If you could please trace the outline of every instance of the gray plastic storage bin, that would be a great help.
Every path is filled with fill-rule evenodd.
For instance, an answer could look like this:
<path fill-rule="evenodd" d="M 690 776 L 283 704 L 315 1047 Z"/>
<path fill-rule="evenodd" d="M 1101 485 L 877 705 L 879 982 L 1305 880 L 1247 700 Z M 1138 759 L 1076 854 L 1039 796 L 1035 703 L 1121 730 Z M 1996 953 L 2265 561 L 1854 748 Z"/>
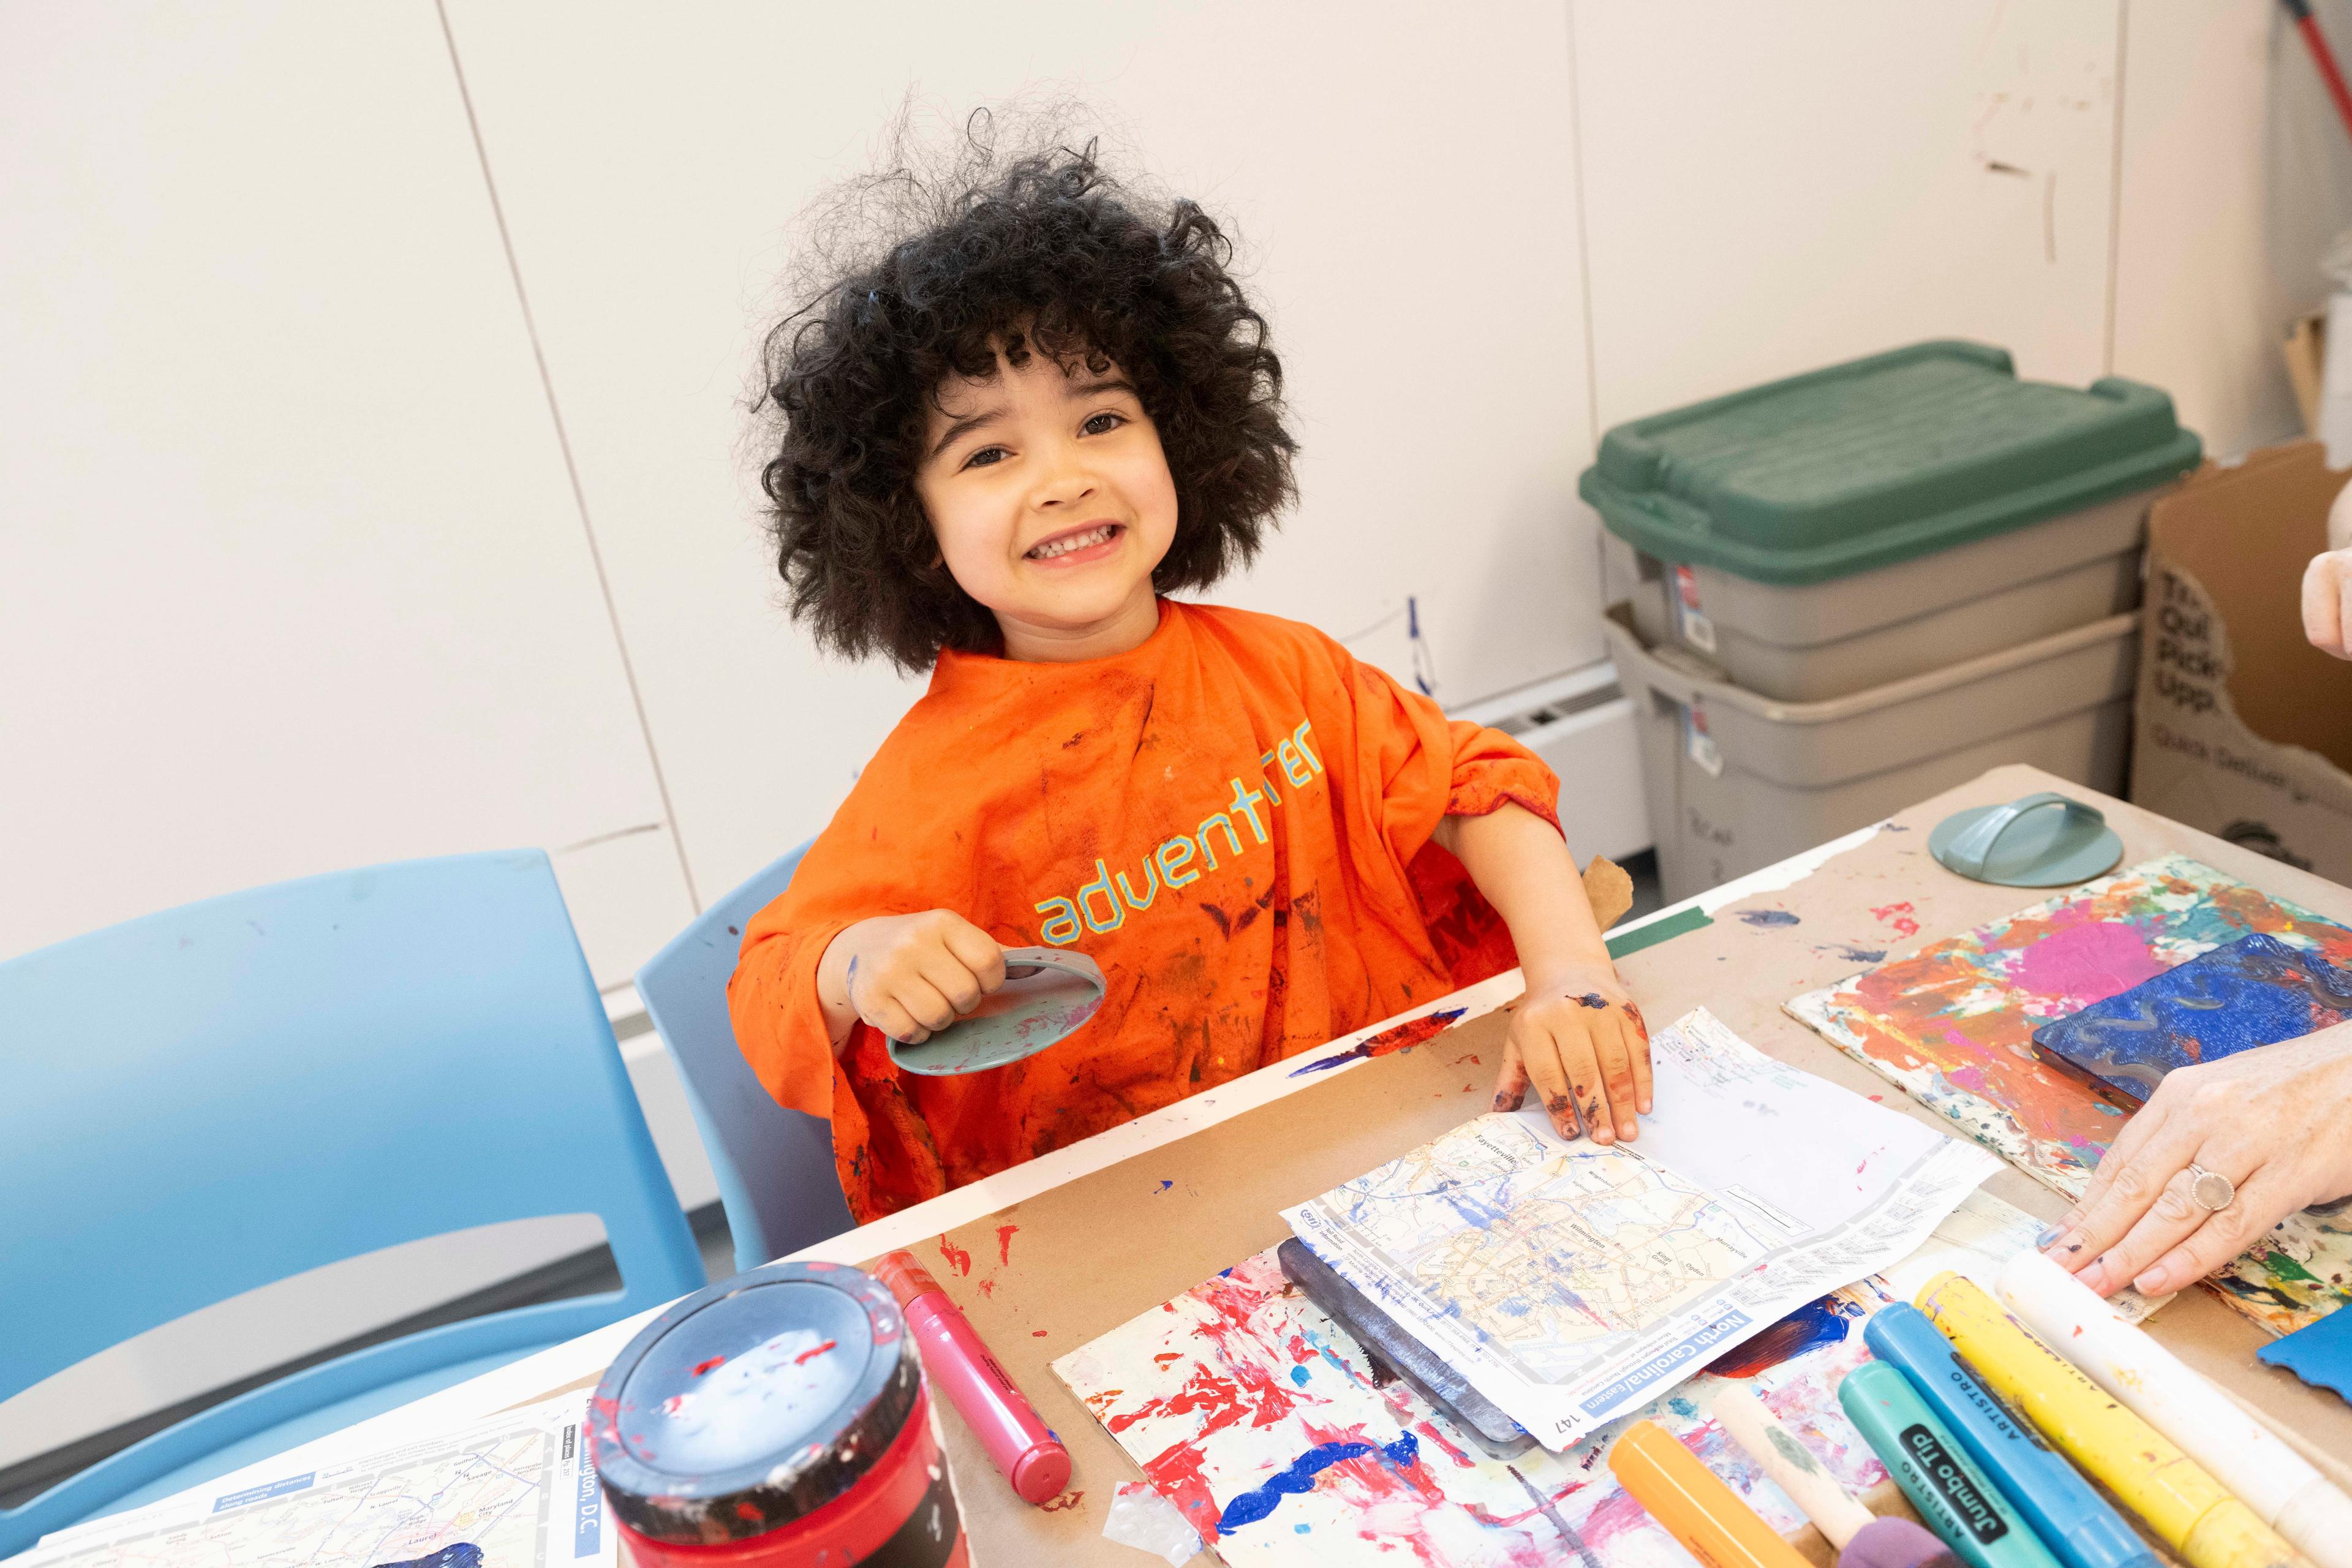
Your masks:
<path fill-rule="evenodd" d="M 1862 826 L 2002 763 L 2023 763 L 2108 794 L 2121 794 L 2137 669 L 2138 616 L 2121 615 L 1843 698 L 1799 704 L 1759 697 L 1680 648 L 1646 647 L 1622 604 L 1612 608 L 1603 628 L 1622 689 L 1633 703 L 1664 895 L 1680 900 Z"/>
<path fill-rule="evenodd" d="M 2178 426 L 2163 392 L 2113 378 L 2082 390 L 2018 381 L 2005 352 L 1969 343 L 1931 342 L 1616 426 L 1579 487 L 1603 517 L 1605 602 L 1629 602 L 1636 628 L 1651 645 L 1692 647 L 1754 693 L 1804 702 L 1853 694 L 2136 608 L 2147 510 L 2152 499 L 2199 459 L 2198 437 Z"/>

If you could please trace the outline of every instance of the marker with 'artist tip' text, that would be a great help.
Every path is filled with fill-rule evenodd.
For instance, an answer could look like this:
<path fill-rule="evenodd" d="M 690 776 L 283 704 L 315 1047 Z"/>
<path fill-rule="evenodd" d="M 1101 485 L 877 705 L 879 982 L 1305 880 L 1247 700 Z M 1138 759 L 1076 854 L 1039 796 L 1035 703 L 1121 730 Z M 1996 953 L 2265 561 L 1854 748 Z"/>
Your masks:
<path fill-rule="evenodd" d="M 1865 1326 L 1865 1342 L 1875 1357 L 1898 1368 L 1927 1405 L 2026 1517 L 2047 1546 L 2071 1568 L 2158 1568 L 2158 1559 L 2134 1531 L 2030 1425 L 2009 1410 L 1941 1332 L 1916 1308 L 1898 1302 L 1874 1314 Z"/>
<path fill-rule="evenodd" d="M 910 1253 L 901 1250 L 885 1255 L 872 1270 L 891 1290 L 918 1344 L 927 1373 L 940 1384 L 1018 1496 L 1035 1506 L 1053 1500 L 1066 1488 L 1072 1470 L 1070 1457 L 939 1284 Z"/>
<path fill-rule="evenodd" d="M 2181 1449 L 2098 1387 L 2074 1365 L 2022 1327 L 1982 1289 L 1959 1275 L 1946 1271 L 1921 1289 L 1916 1302 L 1992 1389 L 2021 1411 L 2053 1444 L 2107 1488 L 2195 1568 L 2305 1568 L 2307 1561 Z"/>
<path fill-rule="evenodd" d="M 1973 1568 L 2060 1568 L 2056 1560 L 1946 1426 L 1934 1415 L 1901 1372 L 1884 1361 L 1871 1361 L 1853 1369 L 1839 1384 L 1840 1404 L 1923 1517 Z"/>

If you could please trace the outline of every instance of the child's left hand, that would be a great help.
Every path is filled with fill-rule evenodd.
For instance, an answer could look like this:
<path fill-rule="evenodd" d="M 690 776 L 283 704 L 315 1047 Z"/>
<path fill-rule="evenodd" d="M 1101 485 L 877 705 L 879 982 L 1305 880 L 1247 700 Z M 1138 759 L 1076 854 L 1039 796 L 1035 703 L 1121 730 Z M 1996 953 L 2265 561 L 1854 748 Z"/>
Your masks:
<path fill-rule="evenodd" d="M 1592 1142 L 1603 1145 L 1637 1137 L 1636 1114 L 1651 1111 L 1653 1087 L 1647 1028 L 1641 1014 L 1611 965 L 1580 963 L 1546 976 L 1541 984 L 1531 984 L 1510 1023 L 1494 1107 L 1498 1112 L 1517 1110 L 1531 1083 L 1561 1137 L 1575 1139 L 1580 1117 Z"/>

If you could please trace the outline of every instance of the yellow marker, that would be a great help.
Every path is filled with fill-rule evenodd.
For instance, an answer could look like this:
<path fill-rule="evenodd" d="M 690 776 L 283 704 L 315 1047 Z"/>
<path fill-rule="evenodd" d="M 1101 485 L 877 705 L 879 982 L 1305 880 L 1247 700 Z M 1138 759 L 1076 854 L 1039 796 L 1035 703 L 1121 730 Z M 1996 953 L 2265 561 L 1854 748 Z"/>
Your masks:
<path fill-rule="evenodd" d="M 2235 1496 L 2143 1420 L 2111 1398 L 2075 1367 L 2022 1327 L 1982 1289 L 1956 1273 L 1945 1272 L 1923 1288 L 1916 1302 L 1990 1385 L 2023 1411 L 2035 1426 L 2138 1514 L 2195 1568 L 2310 1568 L 2309 1563 Z"/>

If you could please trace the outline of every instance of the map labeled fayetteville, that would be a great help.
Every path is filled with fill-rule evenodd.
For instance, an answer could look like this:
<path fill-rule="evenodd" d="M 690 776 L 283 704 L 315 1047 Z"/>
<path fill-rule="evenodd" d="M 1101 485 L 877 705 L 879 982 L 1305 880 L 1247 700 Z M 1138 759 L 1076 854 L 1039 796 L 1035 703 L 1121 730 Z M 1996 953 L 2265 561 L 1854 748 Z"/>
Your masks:
<path fill-rule="evenodd" d="M 1285 1214 L 1296 1235 L 1544 1443 L 1556 1450 L 1652 1398 L 1793 1310 L 1898 1261 L 1921 1243 L 1999 1162 L 1912 1119 L 1764 1057 L 1701 1009 L 1658 1034 L 1652 1044 L 1656 1107 L 1635 1146 L 1562 1141 L 1538 1110 L 1485 1115 Z M 1798 1141 L 1780 1131 L 1796 1125 L 1817 1131 Z"/>

